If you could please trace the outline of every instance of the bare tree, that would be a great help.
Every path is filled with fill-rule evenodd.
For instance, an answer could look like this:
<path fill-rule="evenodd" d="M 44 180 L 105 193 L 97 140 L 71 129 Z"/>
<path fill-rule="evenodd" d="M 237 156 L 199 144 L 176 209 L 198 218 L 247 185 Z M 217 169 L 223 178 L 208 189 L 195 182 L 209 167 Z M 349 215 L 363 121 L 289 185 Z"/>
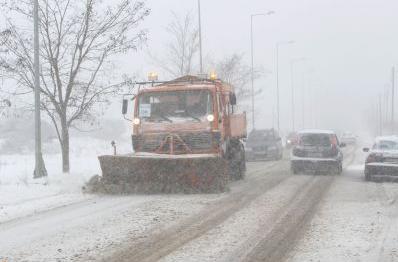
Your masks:
<path fill-rule="evenodd" d="M 51 120 L 55 128 L 62 151 L 63 171 L 68 173 L 70 168 L 69 157 L 69 131 L 75 122 L 86 121 L 95 117 L 95 107 L 104 102 L 119 89 L 121 85 L 109 85 L 109 79 L 112 59 L 117 55 L 136 49 L 146 38 L 146 32 L 138 29 L 141 21 L 150 13 L 142 1 L 121 0 L 111 6 L 105 6 L 106 1 L 94 0 L 73 1 L 69 0 L 39 0 L 40 28 L 41 90 L 42 98 L 41 105 Z M 32 35 L 30 30 L 17 26 L 16 22 L 9 19 L 7 28 L 0 33 L 0 41 L 2 45 L 0 55 L 0 66 L 6 73 L 8 78 L 15 80 L 21 90 L 32 90 L 34 85 Z M 0 7 L 11 16 L 21 18 L 28 25 L 32 24 L 32 18 L 33 2 L 29 0 L 0 0 Z"/>
<path fill-rule="evenodd" d="M 172 13 L 172 20 L 166 28 L 166 30 L 170 36 L 170 41 L 166 44 L 165 51 L 165 56 L 160 58 L 152 57 L 156 64 L 173 77 L 178 77 L 190 74 L 192 74 L 195 69 L 195 65 L 194 60 L 198 54 L 199 48 L 199 31 L 191 12 L 187 12 L 184 16 L 180 16 L 173 12 Z"/>
<path fill-rule="evenodd" d="M 230 84 L 235 88 L 235 92 L 240 101 L 244 101 L 251 96 L 251 89 L 247 86 L 251 80 L 251 67 L 245 64 L 244 59 L 244 55 L 235 53 L 234 54 L 227 56 L 221 60 L 215 63 L 214 68 L 215 66 L 218 77 L 224 81 Z M 255 69 L 255 78 L 259 78 L 263 75 L 260 69 Z M 256 94 L 261 93 L 261 89 L 255 90 Z"/>

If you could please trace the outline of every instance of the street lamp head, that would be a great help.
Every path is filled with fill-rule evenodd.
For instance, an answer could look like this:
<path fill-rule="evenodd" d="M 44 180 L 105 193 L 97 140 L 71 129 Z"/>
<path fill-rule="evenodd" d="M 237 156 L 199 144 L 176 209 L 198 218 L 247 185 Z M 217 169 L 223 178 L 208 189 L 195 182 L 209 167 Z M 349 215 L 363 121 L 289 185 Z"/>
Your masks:
<path fill-rule="evenodd" d="M 261 13 L 251 14 L 251 17 L 260 16 L 262 16 L 273 15 L 275 12 L 271 10 L 272 11 L 269 11 L 265 13 Z"/>
<path fill-rule="evenodd" d="M 285 41 L 277 42 L 276 46 L 278 47 L 282 45 L 296 44 L 294 43 L 297 43 L 293 40 L 289 40 L 291 41 Z"/>

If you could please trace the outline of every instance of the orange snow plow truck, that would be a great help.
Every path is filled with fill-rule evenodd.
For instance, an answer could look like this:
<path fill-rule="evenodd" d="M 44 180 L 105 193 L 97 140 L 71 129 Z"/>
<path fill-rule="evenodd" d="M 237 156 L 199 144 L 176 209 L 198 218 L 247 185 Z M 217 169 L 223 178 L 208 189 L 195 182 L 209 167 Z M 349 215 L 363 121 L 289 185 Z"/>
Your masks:
<path fill-rule="evenodd" d="M 236 114 L 236 96 L 231 86 L 217 79 L 205 79 L 193 76 L 186 76 L 171 81 L 165 82 L 156 81 L 140 83 L 137 94 L 130 100 L 123 99 L 123 114 L 132 121 L 132 141 L 134 153 L 123 155 L 109 155 L 99 156 L 102 173 L 100 180 L 102 190 L 138 193 L 175 193 L 222 192 L 228 189 L 228 182 L 232 179 L 243 179 L 246 170 L 244 147 L 241 140 L 246 137 L 246 113 Z M 128 108 L 130 104 L 135 108 L 132 116 L 127 116 Z"/>

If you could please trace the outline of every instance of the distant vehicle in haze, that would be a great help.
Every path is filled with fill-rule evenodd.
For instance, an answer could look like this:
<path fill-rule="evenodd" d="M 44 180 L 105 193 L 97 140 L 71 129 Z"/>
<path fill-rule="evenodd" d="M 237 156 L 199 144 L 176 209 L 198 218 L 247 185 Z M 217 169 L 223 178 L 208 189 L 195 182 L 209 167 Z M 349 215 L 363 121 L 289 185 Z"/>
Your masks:
<path fill-rule="evenodd" d="M 249 161 L 271 159 L 278 160 L 283 157 L 283 149 L 281 137 L 279 135 L 274 129 L 264 129 L 262 130 L 255 130 L 251 131 L 248 137 L 245 148 L 246 152 L 246 159 Z"/>
<path fill-rule="evenodd" d="M 297 145 L 298 140 L 298 136 L 297 132 L 291 132 L 291 134 L 290 132 L 286 138 L 286 148 L 291 148 L 296 145 Z"/>
<path fill-rule="evenodd" d="M 362 150 L 368 154 L 365 164 L 365 180 L 369 181 L 375 178 L 379 178 L 390 179 L 398 178 L 398 136 L 382 136 L 376 138 L 372 148 L 365 148 Z"/>
<path fill-rule="evenodd" d="M 291 169 L 294 174 L 307 171 L 325 171 L 337 174 L 341 174 L 342 170 L 343 154 L 340 148 L 345 146 L 345 143 L 340 143 L 335 132 L 327 130 L 305 130 L 298 132 L 298 144 L 293 148 L 291 158 Z"/>
<path fill-rule="evenodd" d="M 357 138 L 353 133 L 349 132 L 344 132 L 341 136 L 340 140 L 341 142 L 346 144 L 347 145 L 355 145 L 357 141 Z"/>

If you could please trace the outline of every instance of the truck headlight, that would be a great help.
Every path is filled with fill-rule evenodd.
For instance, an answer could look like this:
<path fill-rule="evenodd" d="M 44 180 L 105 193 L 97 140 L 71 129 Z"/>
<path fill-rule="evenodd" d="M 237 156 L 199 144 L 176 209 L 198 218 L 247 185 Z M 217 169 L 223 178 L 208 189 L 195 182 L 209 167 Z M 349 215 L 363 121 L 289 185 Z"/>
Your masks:
<path fill-rule="evenodd" d="M 139 125 L 140 123 L 140 118 L 134 118 L 133 123 L 135 125 Z"/>
<path fill-rule="evenodd" d="M 207 120 L 210 122 L 213 122 L 214 120 L 214 115 L 210 114 L 207 116 Z"/>

